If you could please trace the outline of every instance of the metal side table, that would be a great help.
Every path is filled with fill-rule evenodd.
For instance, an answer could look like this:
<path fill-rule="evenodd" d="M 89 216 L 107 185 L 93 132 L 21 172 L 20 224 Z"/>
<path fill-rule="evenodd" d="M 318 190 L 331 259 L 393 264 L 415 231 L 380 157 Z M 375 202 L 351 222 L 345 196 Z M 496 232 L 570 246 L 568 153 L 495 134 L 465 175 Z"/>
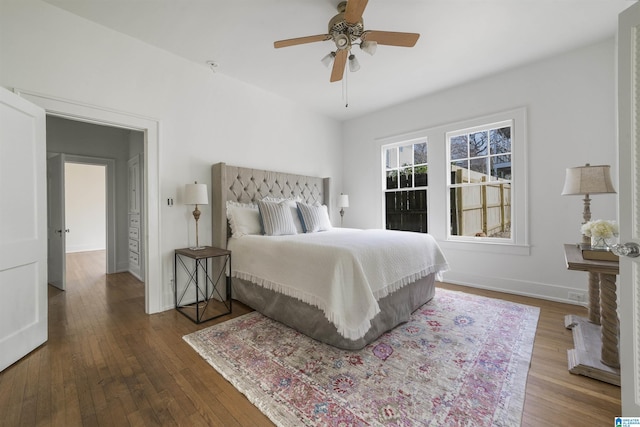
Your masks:
<path fill-rule="evenodd" d="M 231 270 L 231 251 L 213 247 L 206 247 L 202 249 L 196 250 L 190 248 L 176 249 L 174 256 L 174 296 L 175 308 L 191 320 L 198 324 L 232 313 L 231 279 L 227 272 Z"/>

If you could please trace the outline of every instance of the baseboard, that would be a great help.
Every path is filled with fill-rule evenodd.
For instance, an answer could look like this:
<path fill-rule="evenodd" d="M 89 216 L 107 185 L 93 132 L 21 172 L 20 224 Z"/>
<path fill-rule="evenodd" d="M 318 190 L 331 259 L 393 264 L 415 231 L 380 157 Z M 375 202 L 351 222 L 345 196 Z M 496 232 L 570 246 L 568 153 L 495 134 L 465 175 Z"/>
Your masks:
<path fill-rule="evenodd" d="M 456 272 L 448 272 L 444 274 L 443 281 L 449 283 L 482 289 L 547 300 L 581 306 L 586 306 L 586 303 L 577 302 L 573 300 L 568 299 L 569 292 L 576 292 L 585 293 L 585 290 L 558 285 L 554 285 L 536 282 L 518 280 L 503 278 L 489 277 L 471 274 Z"/>
<path fill-rule="evenodd" d="M 139 280 L 143 282 L 145 281 L 142 276 L 142 272 L 131 269 L 128 263 L 122 263 L 118 265 L 118 266 L 116 273 L 128 272 Z"/>
<path fill-rule="evenodd" d="M 87 246 L 77 245 L 69 247 L 68 245 L 66 248 L 66 253 L 91 252 L 94 251 L 103 251 L 107 249 L 104 247 Z"/>
<path fill-rule="evenodd" d="M 128 272 L 142 282 L 144 282 L 143 277 L 142 279 L 141 275 L 134 271 L 129 269 Z"/>

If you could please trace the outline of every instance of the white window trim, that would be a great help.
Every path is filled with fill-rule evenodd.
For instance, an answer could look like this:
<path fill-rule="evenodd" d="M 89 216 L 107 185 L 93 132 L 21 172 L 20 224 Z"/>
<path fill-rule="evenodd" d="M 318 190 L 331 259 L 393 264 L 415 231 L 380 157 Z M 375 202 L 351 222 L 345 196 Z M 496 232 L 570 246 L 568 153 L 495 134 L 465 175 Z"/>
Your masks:
<path fill-rule="evenodd" d="M 424 190 L 426 191 L 427 209 L 428 213 L 430 209 L 429 200 L 429 186 L 415 186 L 415 180 L 410 187 L 391 189 L 387 189 L 386 162 L 385 153 L 388 148 L 395 148 L 399 149 L 401 147 L 418 144 L 425 143 L 427 144 L 427 159 L 428 159 L 428 140 L 425 138 L 414 138 L 409 140 L 402 139 L 396 142 L 386 143 L 380 146 L 381 165 L 382 177 L 381 181 L 382 201 L 382 217 L 383 223 L 382 227 L 386 229 L 386 203 L 385 199 L 386 193 L 393 192 Z M 430 230 L 430 225 L 429 214 L 427 214 L 427 230 Z M 426 166 L 429 167 L 429 159 L 427 161 Z M 401 167 L 398 163 L 398 171 Z M 412 162 L 412 167 L 415 166 Z"/>
<path fill-rule="evenodd" d="M 412 133 L 411 135 L 405 134 L 379 140 L 379 147 L 380 164 L 379 173 L 381 174 L 380 185 L 382 201 L 381 206 L 382 229 L 386 228 L 385 194 L 389 191 L 400 191 L 403 189 L 389 190 L 386 189 L 386 172 L 386 168 L 385 149 L 388 148 L 417 144 L 425 142 L 427 143 L 427 154 L 428 158 L 427 165 L 430 165 L 429 156 L 429 143 L 427 138 L 417 133 Z M 427 190 L 427 209 L 430 210 L 430 197 L 429 186 L 424 186 L 407 188 L 404 190 Z M 427 230 L 431 230 L 431 225 L 429 215 L 427 215 Z"/>
<path fill-rule="evenodd" d="M 450 168 L 452 162 L 449 144 L 450 140 L 457 136 L 470 134 L 475 132 L 504 127 L 509 126 L 512 130 L 512 140 L 514 140 L 515 123 L 515 119 L 509 119 L 498 122 L 488 123 L 482 125 L 448 132 L 444 135 L 447 146 L 446 152 L 447 176 L 449 176 Z M 502 244 L 516 244 L 516 242 L 513 231 L 510 233 L 511 237 L 509 238 L 483 237 L 451 235 L 451 218 L 449 214 L 447 225 L 447 241 L 463 241 L 482 242 Z M 446 183 L 448 191 L 461 185 L 452 185 L 448 178 Z M 510 153 L 513 166 L 514 151 L 515 145 L 512 143 Z M 515 204 L 512 200 L 511 207 L 511 218 L 514 218 Z M 447 197 L 447 210 L 451 211 L 451 199 Z M 508 180 L 513 190 L 513 175 L 512 179 Z M 515 191 L 511 191 L 512 197 Z M 490 181 L 496 183 L 500 181 Z M 479 185 L 487 185 L 485 184 L 476 184 Z"/>
<path fill-rule="evenodd" d="M 385 177 L 383 171 L 385 167 L 383 147 L 398 143 L 414 143 L 421 140 L 427 140 L 428 146 L 429 184 L 427 193 L 429 214 L 428 219 L 428 229 L 443 249 L 478 251 L 501 254 L 530 255 L 530 248 L 528 214 L 528 167 L 526 158 L 527 148 L 527 118 L 525 106 L 471 119 L 438 126 L 403 134 L 377 139 L 379 160 L 380 188 L 384 188 Z M 461 240 L 458 235 L 453 239 L 448 238 L 449 208 L 447 153 L 447 133 L 506 121 L 513 120 L 513 133 L 512 160 L 514 173 L 512 177 L 512 205 L 512 239 L 480 238 L 473 237 Z M 384 205 L 384 191 L 381 191 L 381 227 L 385 228 Z M 441 210 L 439 206 L 447 206 Z"/>

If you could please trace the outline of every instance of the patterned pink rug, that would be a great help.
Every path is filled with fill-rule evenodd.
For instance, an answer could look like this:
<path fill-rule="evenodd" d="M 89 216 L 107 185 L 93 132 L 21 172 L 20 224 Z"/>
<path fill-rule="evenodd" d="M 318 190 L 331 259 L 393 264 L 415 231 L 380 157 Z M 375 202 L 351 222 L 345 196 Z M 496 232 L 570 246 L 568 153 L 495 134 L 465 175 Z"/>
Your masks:
<path fill-rule="evenodd" d="M 521 422 L 527 376 L 539 312 L 538 308 L 438 288 L 434 299 L 416 311 L 410 321 L 385 334 L 373 343 L 359 351 L 342 350 L 317 342 L 255 312 L 228 321 L 185 336 L 185 340 L 205 359 L 278 426 L 347 426 L 374 425 L 397 426 L 518 426 Z"/>

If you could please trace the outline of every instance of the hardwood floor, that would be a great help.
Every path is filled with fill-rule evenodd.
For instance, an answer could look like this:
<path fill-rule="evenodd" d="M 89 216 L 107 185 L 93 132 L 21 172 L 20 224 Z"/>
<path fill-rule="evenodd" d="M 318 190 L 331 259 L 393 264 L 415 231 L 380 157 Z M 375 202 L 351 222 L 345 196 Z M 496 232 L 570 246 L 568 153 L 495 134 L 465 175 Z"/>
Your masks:
<path fill-rule="evenodd" d="M 68 255 L 67 261 L 68 273 L 67 291 L 63 292 L 49 286 L 49 341 L 0 374 L 0 426 L 125 426 L 162 425 L 207 426 L 268 426 L 273 424 L 187 345 L 181 336 L 224 320 L 228 317 L 196 325 L 174 310 L 149 316 L 144 313 L 144 285 L 128 273 L 104 275 L 104 251 Z M 586 315 L 586 310 L 576 306 L 446 284 L 441 287 L 538 306 L 541 310 L 527 386 L 522 426 L 548 426 L 555 425 L 612 426 L 614 416 L 620 415 L 620 388 L 608 384 L 567 373 L 567 351 L 573 344 L 571 332 L 564 328 L 564 314 Z M 233 303 L 233 318 L 250 310 L 238 303 Z"/>

